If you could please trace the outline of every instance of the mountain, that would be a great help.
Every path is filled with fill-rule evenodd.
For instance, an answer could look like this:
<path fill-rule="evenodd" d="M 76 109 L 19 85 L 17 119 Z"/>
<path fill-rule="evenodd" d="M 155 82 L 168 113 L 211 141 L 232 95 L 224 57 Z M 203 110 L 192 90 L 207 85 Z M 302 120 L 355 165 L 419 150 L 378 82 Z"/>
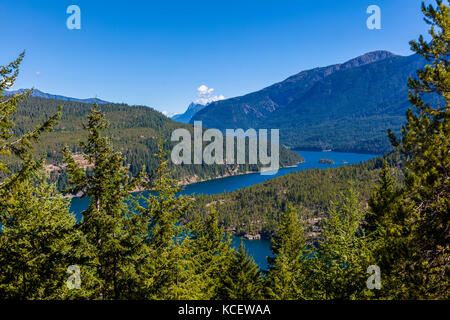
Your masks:
<path fill-rule="evenodd" d="M 170 142 L 172 132 L 179 128 L 188 129 L 193 139 L 193 126 L 172 121 L 161 113 L 147 106 L 131 106 L 124 104 L 102 104 L 99 108 L 104 114 L 110 125 L 105 134 L 110 136 L 115 149 L 119 151 L 124 155 L 132 173 L 136 174 L 144 165 L 150 174 L 157 165 L 157 160 L 153 155 L 158 152 L 158 142 L 160 137 L 165 141 L 164 146 L 165 150 L 170 151 L 177 142 Z M 52 180 L 57 182 L 60 188 L 67 186 L 68 178 L 62 165 L 62 149 L 67 145 L 75 154 L 80 152 L 79 141 L 86 138 L 86 134 L 83 128 L 92 105 L 75 101 L 67 101 L 35 97 L 30 97 L 25 101 L 20 103 L 14 118 L 15 123 L 14 134 L 18 136 L 33 129 L 58 110 L 59 105 L 63 106 L 62 115 L 54 132 L 44 134 L 36 152 L 46 157 L 46 169 Z M 218 177 L 240 174 L 250 171 L 259 171 L 261 164 L 223 165 L 214 164 L 210 165 L 201 164 L 197 165 L 192 164 L 174 165 L 169 160 L 169 164 L 174 170 L 174 177 L 186 184 Z M 282 147 L 280 151 L 280 167 L 290 166 L 300 162 L 304 159 L 295 152 Z"/>
<path fill-rule="evenodd" d="M 390 149 L 390 144 L 386 136 L 387 129 L 391 128 L 395 132 L 399 131 L 404 121 L 404 114 L 409 106 L 407 82 L 408 77 L 416 75 L 416 70 L 421 68 L 427 63 L 420 55 L 398 56 L 386 51 L 374 51 L 341 64 L 304 71 L 259 91 L 242 96 L 212 103 L 195 115 L 190 122 L 202 120 L 205 127 L 222 129 L 249 128 L 279 128 L 281 143 L 291 148 L 306 149 L 332 149 L 338 151 L 348 151 L 368 153 L 383 153 Z"/>
<path fill-rule="evenodd" d="M 191 103 L 188 107 L 188 109 L 182 114 L 178 114 L 171 117 L 172 120 L 183 123 L 189 123 L 192 117 L 198 112 L 202 110 L 207 106 L 202 104 Z"/>
<path fill-rule="evenodd" d="M 97 102 L 97 104 L 106 104 L 111 103 L 97 98 L 93 98 L 81 99 L 63 96 L 59 95 L 55 95 L 43 92 L 37 89 L 34 89 L 31 95 L 32 97 L 36 97 L 64 101 L 79 102 L 84 103 L 88 103 L 93 104 L 91 103 Z M 29 89 L 18 89 L 20 90 L 10 91 L 6 91 L 6 95 L 11 95 L 28 90 Z"/>

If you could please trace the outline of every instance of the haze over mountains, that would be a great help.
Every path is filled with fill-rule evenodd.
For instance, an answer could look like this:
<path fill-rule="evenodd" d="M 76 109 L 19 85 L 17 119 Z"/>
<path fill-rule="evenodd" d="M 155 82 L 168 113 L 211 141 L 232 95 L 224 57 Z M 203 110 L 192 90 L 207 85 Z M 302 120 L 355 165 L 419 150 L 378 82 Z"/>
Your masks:
<path fill-rule="evenodd" d="M 258 91 L 242 96 L 211 103 L 193 116 L 190 122 L 203 121 L 203 126 L 222 130 L 240 128 L 279 128 L 281 143 L 291 148 L 316 149 L 331 149 L 339 151 L 347 151 L 373 153 L 381 153 L 390 150 L 390 144 L 385 134 L 389 128 L 398 133 L 405 118 L 405 112 L 409 107 L 407 82 L 409 77 L 416 75 L 416 71 L 426 64 L 425 59 L 420 55 L 401 56 L 385 51 L 374 51 L 341 64 L 304 71 L 290 77 L 283 81 Z"/>
<path fill-rule="evenodd" d="M 197 104 L 193 102 L 189 105 L 187 110 L 182 114 L 178 114 L 171 117 L 172 120 L 183 123 L 189 123 L 193 116 L 197 113 L 202 110 L 207 106 L 202 104 Z"/>

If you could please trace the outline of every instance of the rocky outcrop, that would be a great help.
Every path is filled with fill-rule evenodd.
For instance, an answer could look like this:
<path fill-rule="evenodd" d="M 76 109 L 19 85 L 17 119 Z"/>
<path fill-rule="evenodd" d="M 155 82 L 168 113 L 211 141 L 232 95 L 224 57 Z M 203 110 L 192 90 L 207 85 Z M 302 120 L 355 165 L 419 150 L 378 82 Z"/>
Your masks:
<path fill-rule="evenodd" d="M 261 234 L 251 235 L 253 234 L 245 234 L 244 237 L 245 238 L 249 240 L 261 240 Z"/>

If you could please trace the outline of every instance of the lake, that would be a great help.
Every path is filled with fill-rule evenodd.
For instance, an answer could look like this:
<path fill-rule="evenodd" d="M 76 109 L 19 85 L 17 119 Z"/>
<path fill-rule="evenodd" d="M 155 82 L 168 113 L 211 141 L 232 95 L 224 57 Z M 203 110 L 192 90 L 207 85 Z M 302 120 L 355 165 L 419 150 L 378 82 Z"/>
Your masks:
<path fill-rule="evenodd" d="M 310 169 L 323 169 L 337 167 L 347 164 L 355 164 L 369 160 L 378 155 L 334 152 L 304 151 L 295 151 L 304 157 L 305 161 L 295 167 L 281 169 L 274 175 L 261 175 L 258 173 L 234 176 L 197 183 L 185 186 L 184 190 L 180 194 L 188 195 L 205 194 L 216 194 L 233 191 L 256 184 L 262 183 L 268 180 L 294 172 Z M 246 248 L 250 255 L 252 255 L 256 263 L 263 269 L 267 269 L 267 262 L 266 257 L 271 255 L 270 245 L 270 241 L 266 240 L 252 240 L 242 239 Z M 81 212 L 87 208 L 89 203 L 89 198 L 72 198 L 70 211 L 79 217 Z M 239 247 L 241 239 L 233 236 L 233 246 Z M 318 163 L 322 159 L 329 159 L 334 161 L 334 164 L 322 163 Z"/>

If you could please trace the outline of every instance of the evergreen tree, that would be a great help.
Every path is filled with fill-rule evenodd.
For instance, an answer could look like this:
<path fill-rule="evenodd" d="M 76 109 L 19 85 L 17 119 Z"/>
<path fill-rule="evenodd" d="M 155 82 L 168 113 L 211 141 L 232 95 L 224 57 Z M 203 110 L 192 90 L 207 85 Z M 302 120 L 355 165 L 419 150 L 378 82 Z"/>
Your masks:
<path fill-rule="evenodd" d="M 401 191 L 394 177 L 392 176 L 391 169 L 386 161 L 383 164 L 383 168 L 378 179 L 378 184 L 376 189 L 373 193 L 368 203 L 371 210 L 368 213 L 366 217 L 366 231 L 371 232 L 386 224 L 385 220 L 390 218 L 397 213 L 398 207 L 400 203 Z"/>
<path fill-rule="evenodd" d="M 22 181 L 26 180 L 35 173 L 42 167 L 44 160 L 43 158 L 36 159 L 33 153 L 33 144 L 38 143 L 41 136 L 44 132 L 51 132 L 61 116 L 60 110 L 45 121 L 33 130 L 19 137 L 15 136 L 13 130 L 15 125 L 12 119 L 17 110 L 17 104 L 27 99 L 31 95 L 32 90 L 20 92 L 10 97 L 4 97 L 3 92 L 12 87 L 19 73 L 19 67 L 24 57 L 25 53 L 24 51 L 17 59 L 6 66 L 0 66 L 0 156 L 6 156 L 12 161 L 5 163 L 4 157 L 0 158 L 0 178 L 3 178 L 0 182 L 0 194 L 5 203 L 7 199 L 14 194 L 15 187 Z M 14 172 L 10 171 L 13 166 L 12 156 L 16 158 L 21 162 L 19 168 Z"/>
<path fill-rule="evenodd" d="M 30 179 L 17 184 L 17 189 L 13 197 L 9 199 L 8 204 L 2 211 L 2 230 L 0 234 L 0 297 L 8 299 L 59 299 L 70 296 L 66 284 L 66 280 L 70 275 L 66 273 L 67 267 L 77 262 L 81 252 L 78 243 L 81 235 L 74 229 L 75 219 L 68 211 L 69 201 L 58 194 L 54 186 L 50 185 L 38 178 Z"/>
<path fill-rule="evenodd" d="M 410 251 L 409 242 L 411 238 L 412 231 L 410 222 L 412 218 L 412 208 L 407 206 L 404 197 L 403 190 L 395 180 L 391 173 L 391 169 L 385 161 L 383 169 L 380 174 L 378 185 L 369 201 L 369 210 L 366 216 L 366 222 L 365 229 L 367 233 L 370 246 L 375 264 L 380 267 L 382 284 L 381 289 L 374 292 L 375 296 L 382 298 L 391 298 L 395 297 L 396 288 L 401 287 L 403 279 L 398 277 L 392 268 L 401 257 L 408 256 Z"/>
<path fill-rule="evenodd" d="M 288 205 L 287 210 L 281 214 L 279 227 L 272 241 L 271 249 L 275 257 L 268 257 L 269 267 L 267 275 L 267 295 L 270 299 L 293 300 L 306 298 L 304 290 L 305 286 L 306 265 L 305 261 L 308 257 L 306 237 L 305 236 L 305 227 L 298 214 L 292 205 Z"/>
<path fill-rule="evenodd" d="M 64 160 L 67 164 L 67 169 L 71 178 L 70 182 L 73 186 L 70 192 L 75 194 L 80 193 L 84 197 L 90 197 L 90 203 L 88 209 L 82 212 L 82 220 L 78 226 L 86 238 L 88 244 L 84 251 L 90 256 L 90 261 L 83 266 L 81 271 L 84 278 L 90 279 L 88 284 L 85 280 L 85 285 L 91 289 L 89 298 L 104 299 L 116 299 L 128 297 L 135 279 L 137 279 L 136 266 L 138 259 L 145 254 L 145 247 L 143 241 L 143 226 L 136 223 L 136 213 L 129 207 L 130 194 L 137 186 L 141 179 L 140 175 L 131 179 L 124 164 L 124 158 L 120 153 L 114 151 L 109 139 L 101 136 L 101 131 L 107 128 L 108 124 L 104 119 L 104 115 L 98 109 L 97 103 L 91 110 L 85 129 L 88 133 L 87 142 L 80 142 L 83 157 L 87 164 L 86 168 L 81 167 L 75 160 L 68 148 L 64 148 Z"/>
<path fill-rule="evenodd" d="M 158 160 L 158 166 L 150 177 L 147 187 L 152 191 L 145 200 L 146 206 L 137 205 L 137 209 L 141 217 L 145 220 L 146 230 L 144 240 L 149 252 L 145 259 L 142 275 L 145 280 L 144 297 L 152 299 L 199 299 L 199 292 L 195 290 L 195 281 L 194 272 L 190 256 L 190 250 L 188 242 L 188 234 L 186 228 L 180 224 L 180 219 L 189 208 L 191 198 L 177 195 L 182 189 L 178 182 L 171 177 L 173 173 L 168 166 L 167 154 L 163 149 L 163 142 L 159 140 L 159 153 L 155 155 Z"/>
<path fill-rule="evenodd" d="M 421 35 L 418 41 L 411 41 L 411 48 L 418 54 L 423 55 L 430 64 L 417 72 L 417 78 L 409 78 L 410 95 L 409 100 L 415 108 L 407 111 L 407 123 L 402 129 L 402 138 L 398 142 L 391 132 L 389 133 L 392 143 L 399 148 L 407 157 L 405 185 L 405 196 L 414 210 L 414 217 L 411 222 L 414 235 L 409 247 L 417 249 L 413 255 L 405 257 L 397 266 L 400 277 L 405 277 L 403 289 L 408 291 L 408 298 L 449 298 L 449 269 L 450 253 L 449 249 L 450 229 L 449 219 L 450 211 L 450 180 L 449 176 L 450 164 L 450 114 L 449 110 L 450 90 L 450 65 L 448 60 L 450 44 L 450 8 L 440 0 L 437 0 L 437 5 L 421 6 L 426 21 L 430 26 L 431 41 L 426 41 Z M 426 102 L 430 96 L 440 96 L 440 102 L 434 106 Z"/>
<path fill-rule="evenodd" d="M 7 98 L 3 97 L 3 91 L 13 86 L 18 74 L 20 64 L 25 56 L 23 52 L 18 59 L 6 66 L 0 67 L 0 156 L 0 235 L 0 297 L 4 299 L 58 299 L 68 295 L 66 284 L 67 275 L 66 268 L 74 262 L 80 252 L 76 244 L 80 238 L 80 234 L 74 230 L 75 219 L 68 211 L 68 200 L 62 198 L 52 185 L 46 184 L 41 170 L 44 162 L 43 158 L 34 157 L 34 145 L 38 143 L 42 133 L 52 131 L 60 114 L 59 112 L 31 131 L 20 136 L 15 135 L 13 118 L 17 110 L 17 104 L 25 99 L 31 94 L 31 90 Z"/>
<path fill-rule="evenodd" d="M 227 273 L 233 261 L 234 251 L 231 247 L 231 239 L 229 235 L 225 233 L 223 227 L 220 227 L 217 212 L 215 207 L 211 205 L 209 214 L 205 220 L 198 219 L 190 225 L 191 233 L 191 249 L 192 259 L 196 273 L 202 280 L 200 287 L 204 299 L 217 299 L 224 298 L 221 286 Z"/>
<path fill-rule="evenodd" d="M 158 160 L 158 166 L 153 174 L 150 178 L 150 182 L 146 187 L 154 192 L 147 197 L 147 208 L 141 213 L 149 219 L 148 232 L 146 240 L 151 245 L 156 248 L 166 248 L 172 246 L 174 239 L 180 234 L 180 229 L 178 226 L 181 216 L 186 212 L 189 207 L 189 198 L 185 196 L 176 196 L 182 189 L 178 182 L 172 178 L 172 172 L 168 166 L 167 154 L 163 149 L 163 143 L 160 139 L 159 146 L 159 153 L 155 155 Z"/>
<path fill-rule="evenodd" d="M 258 300 L 262 298 L 263 294 L 262 290 L 263 286 L 263 279 L 260 271 L 258 265 L 254 262 L 253 258 L 249 256 L 245 249 L 243 242 L 241 242 L 239 249 L 236 253 L 229 267 L 221 284 L 220 291 L 220 299 L 233 300 Z"/>
<path fill-rule="evenodd" d="M 366 293 L 367 268 L 370 264 L 370 254 L 362 228 L 364 213 L 358 200 L 357 193 L 351 188 L 342 198 L 339 202 L 333 202 L 327 216 L 322 225 L 320 237 L 318 241 L 317 247 L 312 258 L 308 262 L 314 276 L 308 278 L 311 282 L 312 294 L 310 297 L 314 299 L 356 299 L 364 297 Z"/>

